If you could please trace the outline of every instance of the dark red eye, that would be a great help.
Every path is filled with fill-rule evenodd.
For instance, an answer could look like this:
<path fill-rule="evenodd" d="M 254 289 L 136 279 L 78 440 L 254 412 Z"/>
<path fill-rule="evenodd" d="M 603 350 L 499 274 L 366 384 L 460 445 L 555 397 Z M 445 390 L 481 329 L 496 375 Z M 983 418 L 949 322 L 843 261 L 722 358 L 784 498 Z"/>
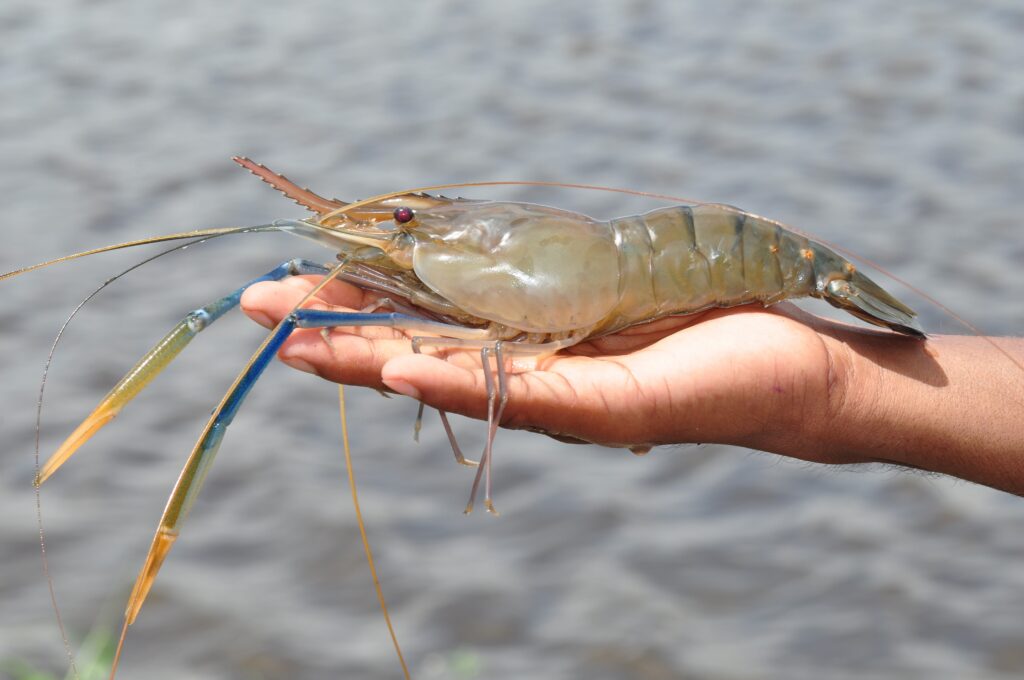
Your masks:
<path fill-rule="evenodd" d="M 414 218 L 414 212 L 411 208 L 405 207 L 397 207 L 393 213 L 394 222 L 401 224 L 409 222 Z"/>

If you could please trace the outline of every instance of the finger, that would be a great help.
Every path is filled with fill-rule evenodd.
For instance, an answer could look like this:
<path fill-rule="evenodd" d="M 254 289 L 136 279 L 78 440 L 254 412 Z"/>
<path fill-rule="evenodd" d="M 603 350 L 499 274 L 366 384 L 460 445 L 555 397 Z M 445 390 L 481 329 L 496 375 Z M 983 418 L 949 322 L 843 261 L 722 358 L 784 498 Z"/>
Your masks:
<path fill-rule="evenodd" d="M 381 388 L 380 369 L 388 359 L 398 354 L 411 351 L 409 340 L 401 333 L 389 328 L 367 326 L 332 329 L 326 340 L 319 329 L 296 329 L 283 344 L 278 353 L 279 358 L 291 367 L 337 382 Z M 241 306 L 246 314 L 265 327 L 272 328 L 291 312 L 320 281 L 321 277 L 294 277 L 281 282 L 263 282 L 250 287 L 242 297 Z M 366 302 L 363 292 L 341 282 L 331 282 L 303 307 L 323 310 L 352 312 L 350 305 L 361 305 Z M 324 299 L 348 304 L 341 306 L 326 303 Z"/>
<path fill-rule="evenodd" d="M 293 278 L 280 282 L 262 282 L 251 287 L 244 293 L 240 304 L 247 315 L 268 328 L 272 328 L 296 308 L 323 278 L 310 276 Z M 314 297 L 302 304 L 303 308 L 347 313 L 358 312 L 376 299 L 375 293 L 363 291 L 343 282 L 332 281 Z M 369 338 L 391 339 L 406 336 L 389 328 L 370 324 L 365 326 L 351 326 L 339 327 L 336 332 L 361 334 Z"/>
<path fill-rule="evenodd" d="M 345 307 L 358 310 L 363 308 L 379 296 L 375 293 L 358 287 L 339 279 L 334 279 L 318 292 L 316 297 L 327 304 Z M 323 276 L 313 275 L 305 275 L 292 279 L 301 282 L 308 287 L 306 291 L 310 290 L 322 280 Z"/>
<path fill-rule="evenodd" d="M 274 327 L 284 316 L 288 314 L 301 297 L 294 288 L 289 287 L 280 282 L 261 282 L 253 285 L 245 290 L 240 300 L 240 307 L 245 314 L 258 324 L 269 329 Z"/>
<path fill-rule="evenodd" d="M 406 337 L 376 338 L 365 337 L 365 331 L 361 334 L 351 333 L 341 329 L 333 330 L 326 340 L 317 329 L 299 329 L 283 344 L 278 356 L 283 362 L 295 368 L 338 383 L 382 388 L 381 369 L 391 358 L 412 352 L 410 342 Z M 377 333 L 396 333 L 391 329 L 372 329 Z"/>
<path fill-rule="evenodd" d="M 240 303 L 243 312 L 263 327 L 272 328 L 298 304 L 323 278 L 316 276 L 291 277 L 280 282 L 270 281 L 261 282 L 249 287 L 243 294 Z M 367 296 L 365 292 L 351 285 L 336 280 L 329 283 L 316 296 L 315 300 L 324 305 L 343 307 L 350 310 L 363 308 L 367 303 Z"/>
<path fill-rule="evenodd" d="M 574 436 L 597 442 L 612 442 L 622 431 L 621 425 L 610 418 L 609 404 L 614 402 L 592 385 L 585 385 L 577 391 L 577 382 L 548 371 L 534 371 L 508 375 L 508 401 L 502 423 L 504 427 L 541 429 L 548 433 Z M 487 418 L 487 391 L 482 369 L 461 367 L 434 357 L 422 355 L 406 355 L 393 358 L 384 365 L 381 372 L 383 383 L 394 391 L 420 400 L 434 408 L 479 419 Z M 581 358 L 567 358 L 560 361 L 587 361 Z M 593 366 L 599 373 L 601 367 Z"/>

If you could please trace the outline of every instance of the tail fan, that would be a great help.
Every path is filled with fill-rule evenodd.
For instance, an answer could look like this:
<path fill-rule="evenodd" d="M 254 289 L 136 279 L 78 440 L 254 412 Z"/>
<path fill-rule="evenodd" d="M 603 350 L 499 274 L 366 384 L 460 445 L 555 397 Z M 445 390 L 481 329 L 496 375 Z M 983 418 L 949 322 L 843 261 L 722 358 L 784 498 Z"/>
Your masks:
<path fill-rule="evenodd" d="M 821 297 L 832 305 L 875 325 L 886 327 L 903 334 L 921 338 L 926 337 L 919 323 L 915 312 L 892 296 L 866 276 L 854 271 L 848 280 L 834 279 L 828 283 Z"/>

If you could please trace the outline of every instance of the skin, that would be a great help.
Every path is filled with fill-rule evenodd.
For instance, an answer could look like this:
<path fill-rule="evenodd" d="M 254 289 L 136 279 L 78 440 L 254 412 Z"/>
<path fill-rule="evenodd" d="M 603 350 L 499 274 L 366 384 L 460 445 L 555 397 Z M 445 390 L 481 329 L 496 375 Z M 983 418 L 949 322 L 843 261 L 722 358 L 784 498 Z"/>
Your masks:
<path fill-rule="evenodd" d="M 824 464 L 888 463 L 948 474 L 1024 496 L 1024 338 L 995 339 L 1010 357 L 1000 352 L 984 337 L 932 336 L 927 341 L 830 322 L 783 303 L 768 309 L 750 306 L 664 319 L 576 346 L 543 360 L 516 360 L 509 378 L 509 398 L 502 426 L 542 431 L 560 438 L 614 446 L 636 446 L 701 442 L 739 445 Z M 484 378 L 476 352 L 427 350 L 436 356 L 411 354 L 410 333 L 371 327 L 330 331 L 327 343 L 318 330 L 297 330 L 278 353 L 287 365 L 336 382 L 385 389 L 423 400 L 429 406 L 480 419 L 487 417 Z M 266 328 L 275 325 L 312 289 L 316 278 L 301 277 L 252 286 L 240 302 L 246 314 Z M 350 312 L 368 307 L 374 295 L 335 280 L 306 306 Z"/>

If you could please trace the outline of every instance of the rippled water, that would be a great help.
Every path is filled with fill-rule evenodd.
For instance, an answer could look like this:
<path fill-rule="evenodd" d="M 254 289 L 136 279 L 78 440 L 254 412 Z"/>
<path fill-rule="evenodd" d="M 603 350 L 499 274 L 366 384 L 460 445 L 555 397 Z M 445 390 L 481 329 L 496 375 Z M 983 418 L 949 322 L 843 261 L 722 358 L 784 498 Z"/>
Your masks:
<path fill-rule="evenodd" d="M 320 191 L 347 199 L 425 183 L 512 178 L 588 182 L 723 201 L 786 221 L 882 263 L 994 333 L 1020 334 L 1024 325 L 1024 234 L 1024 11 L 1018 2 L 713 3 L 613 2 L 254 3 L 8 2 L 0 6 L 1 270 L 119 240 L 190 228 L 258 223 L 298 211 L 227 160 L 246 154 Z M 431 418 L 419 446 L 410 442 L 414 404 L 355 389 L 350 396 L 362 502 L 400 638 L 417 677 L 674 678 L 1018 677 L 1024 670 L 1024 505 L 1018 498 L 949 479 L 885 470 L 834 470 L 724 446 L 662 448 L 640 459 L 618 450 L 562 445 L 536 435 L 501 432 L 496 467 L 500 519 L 461 513 L 471 476 L 453 464 L 439 425 Z M 275 365 L 236 421 L 195 511 L 128 640 L 121 678 L 398 677 L 357 538 L 344 481 L 333 386 Z M 234 317 L 220 323 L 42 490 L 48 545 L 64 619 L 76 642 L 100 618 L 114 625 L 171 485 L 207 414 L 262 334 L 250 322 Z M 64 673 L 63 651 L 40 570 L 31 482 L 34 404 L 47 347 L 65 314 L 104 279 L 142 257 L 127 252 L 88 259 L 0 284 L 0 437 L 0 656 Z M 47 454 L 140 354 L 185 312 L 292 256 L 324 257 L 313 247 L 276 235 L 221 240 L 155 263 L 110 287 L 72 324 L 49 380 L 42 449 Z M 610 194 L 514 189 L 488 194 L 554 203 L 607 218 L 650 206 Z M 956 333 L 955 322 L 924 308 L 926 328 Z M 482 425 L 460 420 L 458 430 L 475 447 Z"/>

